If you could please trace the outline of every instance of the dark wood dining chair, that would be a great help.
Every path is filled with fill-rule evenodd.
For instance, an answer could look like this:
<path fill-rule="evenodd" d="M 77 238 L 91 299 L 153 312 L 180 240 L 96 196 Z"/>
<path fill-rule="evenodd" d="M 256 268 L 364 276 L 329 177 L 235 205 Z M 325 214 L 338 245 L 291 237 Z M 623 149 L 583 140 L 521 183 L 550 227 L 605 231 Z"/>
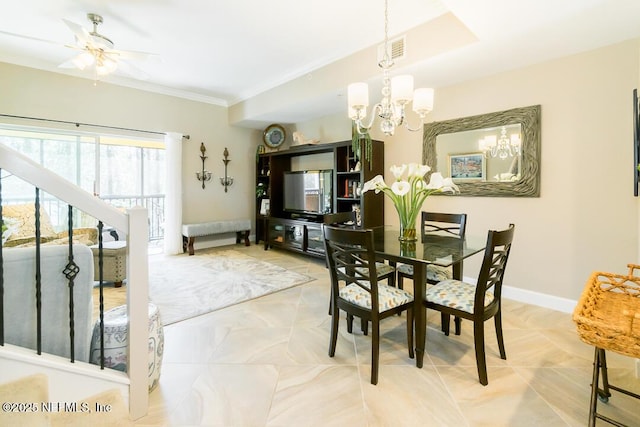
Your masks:
<path fill-rule="evenodd" d="M 348 211 L 344 212 L 325 214 L 323 218 L 323 223 L 327 225 L 342 226 L 350 226 L 358 228 L 357 221 L 356 212 L 352 211 Z M 378 260 L 376 267 L 377 267 L 378 280 L 387 280 L 390 286 L 395 286 L 396 280 L 396 268 L 389 264 L 379 261 Z"/>
<path fill-rule="evenodd" d="M 515 226 L 511 223 L 508 229 L 501 231 L 489 230 L 482 264 L 476 285 L 453 279 L 444 280 L 428 288 L 423 303 L 426 308 L 473 321 L 474 341 L 476 360 L 479 380 L 482 385 L 488 385 L 485 349 L 484 330 L 484 322 L 493 317 L 494 319 L 500 357 L 506 360 L 506 355 L 503 338 L 501 312 L 501 295 L 503 279 L 513 239 Z"/>
<path fill-rule="evenodd" d="M 429 236 L 435 235 L 442 236 L 450 236 L 464 239 L 466 230 L 467 214 L 461 214 L 430 212 L 423 211 L 421 214 L 421 237 L 423 241 Z M 462 278 L 463 263 L 461 261 L 452 266 L 446 267 L 435 265 L 428 265 L 426 269 L 426 284 L 435 284 L 443 280 L 454 278 Z M 403 281 L 406 277 L 413 280 L 414 271 L 412 265 L 404 264 L 399 264 L 396 266 L 398 287 L 402 289 L 404 285 Z M 442 329 L 445 334 L 449 335 L 449 326 L 448 314 L 442 313 Z M 455 334 L 460 336 L 461 330 L 461 322 L 460 318 L 455 318 Z"/>
<path fill-rule="evenodd" d="M 334 358 L 337 341 L 340 310 L 347 312 L 347 329 L 351 334 L 353 327 L 353 317 L 359 317 L 364 322 L 371 322 L 372 340 L 371 382 L 374 386 L 378 381 L 379 350 L 380 344 L 380 320 L 407 311 L 406 329 L 409 357 L 414 359 L 413 340 L 413 296 L 405 291 L 377 281 L 376 259 L 373 230 L 334 227 L 325 225 L 323 231 L 326 253 L 331 279 L 331 333 L 329 349 L 329 356 Z"/>

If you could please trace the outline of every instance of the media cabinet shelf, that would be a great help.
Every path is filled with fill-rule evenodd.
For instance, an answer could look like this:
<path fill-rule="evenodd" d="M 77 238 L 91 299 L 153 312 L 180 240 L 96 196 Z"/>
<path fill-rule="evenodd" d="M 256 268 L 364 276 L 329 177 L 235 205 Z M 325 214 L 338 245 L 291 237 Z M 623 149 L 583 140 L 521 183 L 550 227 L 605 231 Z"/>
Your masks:
<path fill-rule="evenodd" d="M 332 143 L 302 146 L 286 150 L 259 154 L 256 164 L 256 188 L 260 187 L 264 188 L 264 194 L 256 199 L 255 219 L 256 245 L 262 239 L 266 249 L 270 247 L 278 247 L 314 256 L 325 256 L 321 233 L 323 214 L 298 214 L 286 211 L 284 207 L 284 174 L 291 171 L 332 169 L 332 212 L 359 211 L 359 225 L 366 228 L 384 225 L 384 197 L 377 195 L 373 192 L 361 193 L 362 184 L 375 176 L 384 173 L 384 146 L 382 141 L 372 141 L 372 159 L 360 158 L 354 155 L 351 140 Z M 261 211 L 265 199 L 270 207 L 268 212 Z M 364 153 L 362 145 L 359 152 Z"/>
<path fill-rule="evenodd" d="M 322 235 L 321 224 L 312 222 L 272 217 L 268 219 L 268 239 L 265 243 L 265 250 L 271 247 L 277 247 L 309 255 L 322 257 L 324 254 L 324 245 L 322 239 Z"/>

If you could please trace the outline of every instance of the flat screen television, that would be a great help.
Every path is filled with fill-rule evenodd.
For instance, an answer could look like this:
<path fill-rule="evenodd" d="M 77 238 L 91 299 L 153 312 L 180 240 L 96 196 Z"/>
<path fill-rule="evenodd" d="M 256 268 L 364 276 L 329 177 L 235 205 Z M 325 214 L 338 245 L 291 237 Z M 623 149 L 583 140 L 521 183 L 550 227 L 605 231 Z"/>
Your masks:
<path fill-rule="evenodd" d="M 284 210 L 288 212 L 296 213 L 319 214 L 332 213 L 332 200 L 333 170 L 328 169 L 326 170 L 288 171 L 284 173 Z"/>

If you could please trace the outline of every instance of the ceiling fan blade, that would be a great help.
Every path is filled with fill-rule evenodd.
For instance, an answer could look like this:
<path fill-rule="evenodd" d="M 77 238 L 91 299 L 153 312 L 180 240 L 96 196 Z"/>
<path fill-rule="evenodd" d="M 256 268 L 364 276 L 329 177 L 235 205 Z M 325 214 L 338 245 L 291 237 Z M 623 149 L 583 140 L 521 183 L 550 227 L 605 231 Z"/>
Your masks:
<path fill-rule="evenodd" d="M 62 45 L 66 48 L 72 49 L 78 51 L 86 51 L 86 48 L 83 46 L 82 46 L 67 44 Z"/>
<path fill-rule="evenodd" d="M 149 74 L 137 67 L 130 63 L 126 61 L 118 61 L 118 67 L 117 72 L 128 76 L 138 80 L 148 80 Z"/>
<path fill-rule="evenodd" d="M 146 52 L 137 51 L 123 50 L 114 50 L 123 58 L 133 60 L 145 60 L 153 58 L 159 58 L 158 54 Z"/>
<path fill-rule="evenodd" d="M 77 68 L 74 62 L 74 61 L 77 57 L 77 56 L 70 59 L 69 59 L 62 63 L 58 65 L 58 68 L 72 69 L 76 69 Z"/>
<path fill-rule="evenodd" d="M 73 61 L 70 59 L 68 60 L 63 62 L 62 64 L 58 65 L 58 68 L 77 68 L 75 67 L 77 66 L 73 65 Z"/>
<path fill-rule="evenodd" d="M 60 44 L 56 42 L 49 40 L 39 38 L 30 36 L 13 33 L 0 30 L 0 34 L 30 40 L 35 41 L 42 42 L 55 45 L 60 46 Z"/>
<path fill-rule="evenodd" d="M 91 42 L 91 36 L 89 32 L 85 28 L 80 25 L 66 19 L 62 19 L 72 32 L 79 43 L 86 44 Z"/>
<path fill-rule="evenodd" d="M 95 61 L 92 55 L 87 52 L 83 52 L 79 54 L 58 65 L 58 68 L 73 69 L 85 70 L 85 69 L 93 67 Z"/>

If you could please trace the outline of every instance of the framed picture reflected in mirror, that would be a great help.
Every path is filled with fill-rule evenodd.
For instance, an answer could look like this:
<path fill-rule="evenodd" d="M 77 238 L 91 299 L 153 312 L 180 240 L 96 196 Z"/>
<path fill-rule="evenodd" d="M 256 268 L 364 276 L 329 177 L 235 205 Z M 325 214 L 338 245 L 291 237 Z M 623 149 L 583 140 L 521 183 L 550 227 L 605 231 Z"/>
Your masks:
<path fill-rule="evenodd" d="M 454 182 L 485 181 L 486 179 L 486 164 L 484 155 L 480 152 L 474 152 L 476 153 L 454 154 L 449 154 L 449 175 Z"/>

